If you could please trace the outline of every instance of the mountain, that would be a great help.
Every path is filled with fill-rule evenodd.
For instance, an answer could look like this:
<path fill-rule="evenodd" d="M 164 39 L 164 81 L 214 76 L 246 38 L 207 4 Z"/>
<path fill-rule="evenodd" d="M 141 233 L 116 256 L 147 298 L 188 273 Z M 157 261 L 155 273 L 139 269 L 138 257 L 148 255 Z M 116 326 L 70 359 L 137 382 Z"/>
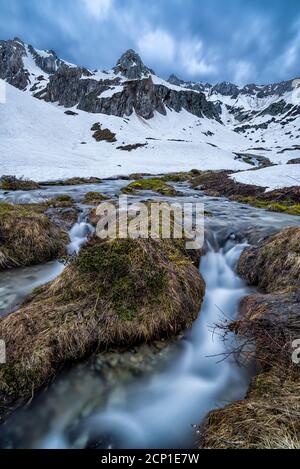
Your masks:
<path fill-rule="evenodd" d="M 243 171 L 234 176 L 242 182 L 251 182 L 265 172 L 282 174 L 286 172 L 285 185 L 291 173 L 298 178 L 299 164 L 286 165 L 287 161 L 299 159 L 300 146 L 297 141 L 300 137 L 300 108 L 295 99 L 295 84 L 294 80 L 267 86 L 249 85 L 242 87 L 226 82 L 214 85 L 181 80 L 173 75 L 166 81 L 157 76 L 153 70 L 145 65 L 139 55 L 133 50 L 126 51 L 110 71 L 91 70 L 63 61 L 53 50 L 41 51 L 15 37 L 14 40 L 0 41 L 0 78 L 7 83 L 7 103 L 0 106 L 0 143 L 2 172 L 45 179 L 78 175 L 110 176 L 118 173 L 141 172 L 157 173 L 193 169 L 229 169 Z M 258 165 L 265 168 L 254 172 L 249 170 Z M 273 175 L 270 188 L 274 180 L 278 185 L 278 178 Z M 112 135 L 106 141 L 102 135 Z M 267 169 L 272 164 L 278 165 Z"/>

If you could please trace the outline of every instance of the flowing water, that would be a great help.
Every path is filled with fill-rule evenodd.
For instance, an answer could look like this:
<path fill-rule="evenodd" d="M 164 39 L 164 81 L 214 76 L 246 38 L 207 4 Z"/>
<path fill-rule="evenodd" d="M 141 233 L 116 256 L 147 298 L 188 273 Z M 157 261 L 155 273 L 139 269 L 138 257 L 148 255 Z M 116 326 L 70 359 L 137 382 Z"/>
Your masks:
<path fill-rule="evenodd" d="M 237 318 L 239 301 L 251 291 L 235 273 L 235 267 L 241 253 L 248 243 L 256 242 L 286 226 L 300 225 L 300 218 L 261 210 L 225 200 L 207 197 L 183 184 L 177 186 L 185 196 L 174 200 L 188 202 L 203 202 L 212 216 L 206 219 L 206 229 L 207 251 L 201 262 L 201 272 L 206 282 L 206 294 L 200 314 L 193 326 L 183 337 L 170 346 L 172 352 L 167 360 L 160 362 L 160 353 L 157 359 L 157 366 L 152 373 L 123 375 L 116 365 L 110 367 L 110 381 L 106 375 L 108 371 L 102 370 L 100 374 L 83 362 L 63 374 L 27 407 L 15 413 L 0 430 L 0 447 L 60 448 L 89 447 L 93 441 L 95 447 L 139 448 L 174 448 L 193 447 L 195 436 L 193 425 L 200 424 L 208 411 L 244 397 L 253 371 L 251 362 L 245 367 L 240 367 L 228 352 L 236 346 L 234 335 L 225 342 L 214 325 Z M 44 266 L 22 269 L 0 274 L 0 305 L 7 313 L 8 307 L 17 304 L 14 295 L 23 298 L 36 286 L 55 277 L 64 267 L 58 263 L 51 263 Z M 71 241 L 69 252 L 77 252 L 90 234 L 92 229 L 86 221 L 86 212 L 84 211 L 70 233 Z M 116 196 L 125 181 L 108 181 L 106 185 L 106 192 Z M 149 193 L 136 197 L 131 197 L 133 201 L 149 198 Z M 73 196 L 78 189 L 67 188 L 66 192 Z M 41 196 L 33 193 L 25 196 L 37 199 Z M 95 190 L 90 185 L 84 191 Z M 101 193 L 105 191 L 101 184 Z"/>

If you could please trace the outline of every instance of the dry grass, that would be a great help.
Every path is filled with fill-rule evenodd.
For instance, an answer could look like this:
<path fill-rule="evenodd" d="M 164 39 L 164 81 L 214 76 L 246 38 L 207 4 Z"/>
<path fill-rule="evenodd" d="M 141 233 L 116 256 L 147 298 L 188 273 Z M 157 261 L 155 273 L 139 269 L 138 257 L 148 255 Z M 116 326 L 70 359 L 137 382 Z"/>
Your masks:
<path fill-rule="evenodd" d="M 238 273 L 252 285 L 256 285 L 265 291 L 271 292 L 285 288 L 295 284 L 300 284 L 300 227 L 291 227 L 283 230 L 276 235 L 263 242 L 257 247 L 250 248 L 242 253 L 238 266 Z"/>
<path fill-rule="evenodd" d="M 1 241 L 0 250 L 0 270 L 4 269 L 41 263 L 54 259 L 64 254 L 66 244 L 69 240 L 67 234 L 52 224 L 48 218 L 42 213 L 45 208 L 44 206 L 15 206 L 4 203 L 0 203 L 0 237 Z"/>
<path fill-rule="evenodd" d="M 6 402 L 20 398 L 27 398 L 44 384 L 48 382 L 64 364 L 78 360 L 94 351 L 104 349 L 109 346 L 126 345 L 149 341 L 165 336 L 172 336 L 192 324 L 198 315 L 205 289 L 204 283 L 197 269 L 182 247 L 169 240 L 129 240 L 106 242 L 93 239 L 54 282 L 38 289 L 18 311 L 0 321 L 0 336 L 7 344 L 7 364 L 0 369 L 0 391 Z"/>
<path fill-rule="evenodd" d="M 39 184 L 33 181 L 26 179 L 19 179 L 14 176 L 2 176 L 0 180 L 0 189 L 7 191 L 16 191 L 20 190 L 27 191 L 35 190 L 40 188 Z"/>
<path fill-rule="evenodd" d="M 201 447 L 207 448 L 230 449 L 279 449 L 299 447 L 300 425 L 300 381 L 288 376 L 279 377 L 277 371 L 273 371 L 260 375 L 254 380 L 249 393 L 246 399 L 209 414 L 201 438 Z"/>

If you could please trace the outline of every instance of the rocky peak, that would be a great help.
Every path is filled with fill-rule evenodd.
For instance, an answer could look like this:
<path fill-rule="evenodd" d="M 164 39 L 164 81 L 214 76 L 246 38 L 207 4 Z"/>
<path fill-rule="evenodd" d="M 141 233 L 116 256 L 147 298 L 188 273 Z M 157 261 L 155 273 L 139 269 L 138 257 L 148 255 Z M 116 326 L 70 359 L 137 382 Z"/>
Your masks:
<path fill-rule="evenodd" d="M 28 72 L 24 70 L 23 57 L 26 56 L 26 51 L 24 43 L 20 39 L 16 38 L 14 40 L 0 41 L 0 78 L 5 80 L 12 85 L 20 89 L 25 89 L 28 83 Z"/>
<path fill-rule="evenodd" d="M 184 85 L 184 81 L 178 78 L 175 74 L 171 74 L 167 81 L 171 84 L 178 86 L 182 85 L 183 83 Z"/>
<path fill-rule="evenodd" d="M 118 61 L 116 66 L 113 69 L 115 73 L 120 73 L 124 76 L 130 80 L 140 79 L 148 76 L 155 73 L 150 69 L 144 65 L 141 58 L 138 53 L 131 49 L 129 49 L 124 53 Z"/>
<path fill-rule="evenodd" d="M 35 49 L 30 45 L 29 44 L 28 49 L 28 50 L 31 54 L 37 66 L 43 71 L 48 74 L 52 74 L 56 72 L 58 68 L 62 63 L 54 51 L 50 50 L 46 51 L 39 51 Z"/>
<path fill-rule="evenodd" d="M 229 82 L 221 82 L 223 83 L 219 83 L 212 87 L 211 94 L 220 94 L 224 96 L 228 96 L 237 97 L 239 92 L 239 87 L 236 85 Z"/>

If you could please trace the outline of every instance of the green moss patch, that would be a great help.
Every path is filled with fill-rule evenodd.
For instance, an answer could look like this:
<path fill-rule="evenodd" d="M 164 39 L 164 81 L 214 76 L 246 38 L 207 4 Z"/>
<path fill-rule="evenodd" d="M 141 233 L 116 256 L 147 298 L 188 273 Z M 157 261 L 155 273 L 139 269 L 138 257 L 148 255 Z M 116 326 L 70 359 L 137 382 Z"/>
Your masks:
<path fill-rule="evenodd" d="M 82 202 L 86 204 L 90 204 L 94 205 L 98 204 L 103 201 L 108 200 L 108 197 L 98 192 L 90 192 L 86 193 L 82 201 Z"/>
<path fill-rule="evenodd" d="M 252 206 L 271 211 L 275 212 L 284 213 L 292 215 L 300 216 L 300 204 L 295 204 L 289 200 L 284 200 L 280 202 L 272 202 L 272 201 L 259 198 L 252 197 L 237 197 L 235 198 L 238 202 L 248 204 Z"/>
<path fill-rule="evenodd" d="M 122 192 L 128 194 L 133 194 L 140 191 L 144 191 L 148 190 L 151 191 L 156 192 L 169 197 L 178 195 L 178 192 L 161 178 L 150 178 L 146 179 L 141 179 L 133 182 L 123 189 Z"/>

